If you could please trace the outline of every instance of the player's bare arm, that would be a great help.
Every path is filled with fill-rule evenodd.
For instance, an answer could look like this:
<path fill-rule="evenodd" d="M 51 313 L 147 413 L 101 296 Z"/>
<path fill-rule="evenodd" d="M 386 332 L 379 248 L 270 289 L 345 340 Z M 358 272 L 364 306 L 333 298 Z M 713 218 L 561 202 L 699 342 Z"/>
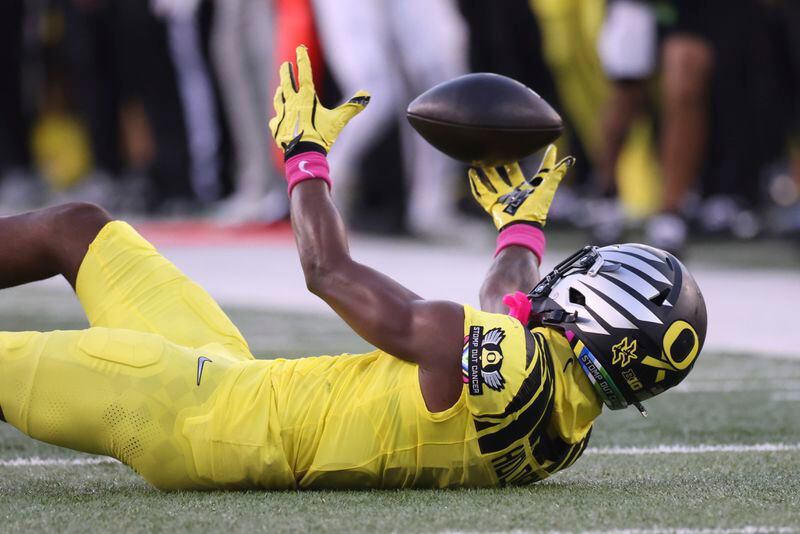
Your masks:
<path fill-rule="evenodd" d="M 539 260 L 533 252 L 525 247 L 515 246 L 509 246 L 498 253 L 493 262 L 480 289 L 480 304 L 482 310 L 495 313 L 505 313 L 509 306 L 503 301 L 505 296 L 518 292 L 526 292 L 539 281 Z"/>
<path fill-rule="evenodd" d="M 368 94 L 357 94 L 342 106 L 333 110 L 326 110 L 319 104 L 315 93 L 306 48 L 301 46 L 297 51 L 297 81 L 288 62 L 281 67 L 281 85 L 275 98 L 276 116 L 271 123 L 276 140 L 287 152 L 287 158 L 298 166 L 298 183 L 291 183 L 293 176 L 289 176 L 291 217 L 301 263 L 309 289 L 325 301 L 357 333 L 368 342 L 394 356 L 418 364 L 420 368 L 420 387 L 429 410 L 441 411 L 453 405 L 461 394 L 460 354 L 463 342 L 463 307 L 451 302 L 426 300 L 385 275 L 355 261 L 350 256 L 345 226 L 331 198 L 327 181 L 323 178 L 313 179 L 304 171 L 322 163 L 318 156 L 329 149 L 342 127 L 368 104 Z"/>
<path fill-rule="evenodd" d="M 292 193 L 291 216 L 301 262 L 309 290 L 324 300 L 354 331 L 371 344 L 399 358 L 416 363 L 420 366 L 420 385 L 428 408 L 433 411 L 440 411 L 451 407 L 459 397 L 462 387 L 459 359 L 463 340 L 463 307 L 451 302 L 425 300 L 389 277 L 353 260 L 349 254 L 344 225 L 332 201 L 326 184 L 318 180 L 299 183 Z"/>

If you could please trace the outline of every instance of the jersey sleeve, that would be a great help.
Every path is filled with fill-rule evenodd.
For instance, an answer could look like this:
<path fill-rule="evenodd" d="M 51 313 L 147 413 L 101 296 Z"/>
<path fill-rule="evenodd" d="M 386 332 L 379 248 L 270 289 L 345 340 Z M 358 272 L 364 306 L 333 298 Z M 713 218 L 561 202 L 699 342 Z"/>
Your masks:
<path fill-rule="evenodd" d="M 467 394 L 467 404 L 470 411 L 475 417 L 513 412 L 512 404 L 520 399 L 519 395 L 528 378 L 536 366 L 539 358 L 538 351 L 531 350 L 530 334 L 518 320 L 506 315 L 478 311 L 465 305 L 465 335 L 462 356 L 462 372 Z"/>

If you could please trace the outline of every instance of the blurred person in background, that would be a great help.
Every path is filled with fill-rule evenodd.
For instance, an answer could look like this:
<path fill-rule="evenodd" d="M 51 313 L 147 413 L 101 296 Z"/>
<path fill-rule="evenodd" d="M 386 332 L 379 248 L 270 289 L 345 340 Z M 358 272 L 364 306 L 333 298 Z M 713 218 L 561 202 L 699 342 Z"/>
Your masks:
<path fill-rule="evenodd" d="M 707 162 L 702 182 L 703 199 L 697 214 L 697 228 L 709 236 L 734 237 L 740 239 L 751 239 L 761 232 L 761 218 L 756 210 L 762 207 L 764 178 L 772 164 L 785 153 L 787 118 L 791 116 L 791 106 L 794 96 L 786 92 L 783 82 L 790 67 L 780 56 L 791 53 L 778 36 L 783 30 L 770 19 L 779 15 L 781 1 L 763 0 L 739 0 L 717 10 L 714 31 L 715 67 L 711 85 L 710 114 L 711 118 Z"/>
<path fill-rule="evenodd" d="M 191 194 L 188 171 L 189 157 L 180 100 L 163 24 L 152 13 L 149 3 L 132 0 L 59 0 L 64 16 L 63 59 L 68 98 L 74 110 L 86 125 L 91 145 L 94 169 L 75 190 L 67 193 L 71 198 L 109 203 L 113 206 L 125 196 L 121 190 L 110 192 L 108 180 L 120 178 L 114 185 L 124 186 L 138 174 L 143 177 L 141 196 L 150 197 L 133 209 L 145 209 L 174 198 L 185 198 Z M 123 110 L 132 110 L 128 117 L 139 115 L 145 125 L 139 136 L 148 139 L 134 141 L 147 147 L 130 159 L 123 148 L 128 130 Z M 109 196 L 114 198 L 100 198 L 96 195 Z"/>
<path fill-rule="evenodd" d="M 220 178 L 223 171 L 221 122 L 210 67 L 203 51 L 203 36 L 198 15 L 198 11 L 202 0 L 151 0 L 151 8 L 156 15 L 162 18 L 166 25 L 167 41 L 175 69 L 188 142 L 190 183 L 195 197 L 201 202 L 206 204 L 218 199 L 222 193 Z"/>
<path fill-rule="evenodd" d="M 455 164 L 414 134 L 403 118 L 406 105 L 412 98 L 436 84 L 466 73 L 466 27 L 454 0 L 406 0 L 399 2 L 384 0 L 313 0 L 319 34 L 332 73 L 343 94 L 349 95 L 364 87 L 369 87 L 372 94 L 371 112 L 344 132 L 330 163 L 338 177 L 336 192 L 340 205 L 349 206 L 355 198 L 354 189 L 362 172 L 364 162 L 372 152 L 391 149 L 385 145 L 400 137 L 403 149 L 401 168 L 384 162 L 379 174 L 365 175 L 367 181 L 383 180 L 391 183 L 374 185 L 397 190 L 405 175 L 409 178 L 407 216 L 403 217 L 402 202 L 371 215 L 363 208 L 358 212 L 365 220 L 353 222 L 361 229 L 391 233 L 403 233 L 407 227 L 414 233 L 425 235 L 440 235 L 452 227 L 455 216 Z"/>
<path fill-rule="evenodd" d="M 30 157 L 28 142 L 29 138 L 29 129 L 23 110 L 23 56 L 24 0 L 3 0 L 0 4 L 0 194 L 2 203 L 16 204 L 18 210 L 21 200 L 20 195 L 11 191 L 20 191 L 23 197 L 30 188 L 31 177 L 29 175 Z"/>
<path fill-rule="evenodd" d="M 709 87 L 715 59 L 710 33 L 717 11 L 727 6 L 716 2 L 623 0 L 616 0 L 609 3 L 607 16 L 599 43 L 599 53 L 607 74 L 613 82 L 612 95 L 601 123 L 605 138 L 596 172 L 601 199 L 591 210 L 594 215 L 592 239 L 601 244 L 619 242 L 624 230 L 624 215 L 617 199 L 616 167 L 621 150 L 632 123 L 647 105 L 648 80 L 660 69 L 662 109 L 660 139 L 660 160 L 665 182 L 659 212 L 646 224 L 646 239 L 651 245 L 677 253 L 682 252 L 687 236 L 687 224 L 682 212 L 689 194 L 701 173 L 708 139 L 709 121 Z"/>
<path fill-rule="evenodd" d="M 205 57 L 205 35 L 201 27 L 209 17 L 207 5 L 199 1 L 169 0 L 56 0 L 53 6 L 63 14 L 64 28 L 59 69 L 63 68 L 68 102 L 86 126 L 91 146 L 93 169 L 74 186 L 62 194 L 61 200 L 88 200 L 134 211 L 145 210 L 168 214 L 217 199 L 223 190 L 224 139 L 212 75 Z"/>
<path fill-rule="evenodd" d="M 233 194 L 221 205 L 217 214 L 219 219 L 227 222 L 272 221 L 285 217 L 288 213 L 288 202 L 276 172 L 270 151 L 264 148 L 272 145 L 265 118 L 270 112 L 270 73 L 275 70 L 272 65 L 275 35 L 273 5 L 272 0 L 216 0 L 212 34 L 212 50 L 213 64 L 218 76 L 224 106 L 235 151 Z"/>
<path fill-rule="evenodd" d="M 765 3 L 769 24 L 766 33 L 770 38 L 772 46 L 771 51 L 775 63 L 774 78 L 779 84 L 780 97 L 773 99 L 778 102 L 780 108 L 776 113 L 776 122 L 782 126 L 776 143 L 779 150 L 780 163 L 773 167 L 768 185 L 768 193 L 776 207 L 773 221 L 776 230 L 780 233 L 800 238 L 800 31 L 800 3 L 795 0 L 773 0 Z"/>

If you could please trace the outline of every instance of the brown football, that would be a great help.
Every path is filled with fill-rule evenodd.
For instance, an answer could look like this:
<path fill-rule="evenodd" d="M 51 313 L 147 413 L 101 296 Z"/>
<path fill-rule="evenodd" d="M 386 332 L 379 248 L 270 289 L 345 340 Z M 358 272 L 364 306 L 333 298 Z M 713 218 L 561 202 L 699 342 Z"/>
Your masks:
<path fill-rule="evenodd" d="M 407 118 L 416 131 L 432 145 L 442 152 L 454 158 L 474 165 L 495 166 L 519 160 L 541 149 L 559 137 L 563 131 L 563 121 L 557 112 L 534 91 L 516 80 L 498 74 L 477 73 L 466 75 L 441 83 L 421 94 L 408 105 Z"/>

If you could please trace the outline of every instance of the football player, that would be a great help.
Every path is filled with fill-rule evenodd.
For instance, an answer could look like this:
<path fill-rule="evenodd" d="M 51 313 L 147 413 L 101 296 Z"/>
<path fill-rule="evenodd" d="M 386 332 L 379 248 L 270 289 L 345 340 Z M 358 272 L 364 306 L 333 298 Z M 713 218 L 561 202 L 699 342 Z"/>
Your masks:
<path fill-rule="evenodd" d="M 293 229 L 308 288 L 328 303 L 358 334 L 378 348 L 367 354 L 256 361 L 242 336 L 213 300 L 127 225 L 92 205 L 74 204 L 0 220 L 1 287 L 62 274 L 73 285 L 92 326 L 84 331 L 0 333 L 0 405 L 3 419 L 31 437 L 73 449 L 115 457 L 160 489 L 244 488 L 479 487 L 536 482 L 572 464 L 585 449 L 593 423 L 603 407 L 621 410 L 677 384 L 690 371 L 702 346 L 706 327 L 705 306 L 693 278 L 673 256 L 641 245 L 581 249 L 540 282 L 537 268 L 545 247 L 542 228 L 557 185 L 573 161 L 569 158 L 558 162 L 551 146 L 536 177 L 526 181 L 517 164 L 500 169 L 475 169 L 469 172 L 474 195 L 500 229 L 495 259 L 480 292 L 481 311 L 451 302 L 425 300 L 390 278 L 350 258 L 345 228 L 331 199 L 326 156 L 341 129 L 369 103 L 369 96 L 361 91 L 340 107 L 326 110 L 316 98 L 306 48 L 297 49 L 297 78 L 290 63 L 283 64 L 270 129 L 285 153 Z"/>

